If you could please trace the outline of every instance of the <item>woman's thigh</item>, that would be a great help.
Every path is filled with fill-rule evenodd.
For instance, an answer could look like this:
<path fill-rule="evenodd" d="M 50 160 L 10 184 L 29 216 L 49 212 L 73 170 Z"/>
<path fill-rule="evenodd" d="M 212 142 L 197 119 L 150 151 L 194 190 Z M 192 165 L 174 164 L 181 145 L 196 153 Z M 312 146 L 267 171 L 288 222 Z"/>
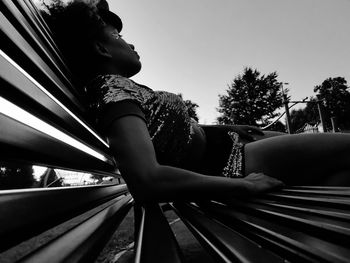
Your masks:
<path fill-rule="evenodd" d="M 266 174 L 280 179 L 289 184 L 321 184 L 328 179 L 326 178 L 342 171 L 350 171 L 350 135 L 346 134 L 299 134 L 295 135 L 278 136 L 246 144 L 245 147 L 245 173 L 248 174 L 252 172 L 262 172 Z"/>

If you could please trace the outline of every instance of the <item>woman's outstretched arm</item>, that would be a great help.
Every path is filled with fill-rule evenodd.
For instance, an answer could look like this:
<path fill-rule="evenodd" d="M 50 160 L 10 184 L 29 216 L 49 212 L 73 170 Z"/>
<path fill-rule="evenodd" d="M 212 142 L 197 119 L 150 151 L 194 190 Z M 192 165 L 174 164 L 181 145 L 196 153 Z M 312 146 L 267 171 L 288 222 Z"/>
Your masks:
<path fill-rule="evenodd" d="M 157 161 L 153 145 L 145 123 L 142 119 L 136 116 L 125 116 L 114 121 L 106 132 L 110 145 L 111 149 L 117 160 L 119 168 L 134 198 L 140 202 L 158 201 L 191 200 L 240 196 L 256 194 L 283 185 L 280 181 L 262 174 L 252 174 L 244 178 L 238 179 L 210 176 L 196 173 L 182 169 L 168 166 L 160 165 Z"/>

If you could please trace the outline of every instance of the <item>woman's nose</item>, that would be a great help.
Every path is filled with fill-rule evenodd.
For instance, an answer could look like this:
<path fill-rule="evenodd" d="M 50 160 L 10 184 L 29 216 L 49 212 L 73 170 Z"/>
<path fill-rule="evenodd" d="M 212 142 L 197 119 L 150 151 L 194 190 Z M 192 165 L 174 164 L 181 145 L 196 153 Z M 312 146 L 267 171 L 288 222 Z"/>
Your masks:
<path fill-rule="evenodd" d="M 132 50 L 135 50 L 135 46 L 131 44 L 128 45 L 130 46 Z"/>

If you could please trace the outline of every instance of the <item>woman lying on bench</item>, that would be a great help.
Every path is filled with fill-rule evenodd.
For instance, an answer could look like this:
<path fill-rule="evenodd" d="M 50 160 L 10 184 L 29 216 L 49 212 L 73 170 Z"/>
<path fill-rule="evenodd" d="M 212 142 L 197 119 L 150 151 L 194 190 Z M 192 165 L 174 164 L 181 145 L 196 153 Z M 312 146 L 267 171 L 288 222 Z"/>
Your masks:
<path fill-rule="evenodd" d="M 86 85 L 81 96 L 87 97 L 91 111 L 97 122 L 97 127 L 107 138 L 111 149 L 117 160 L 119 168 L 131 192 L 136 200 L 143 202 L 152 201 L 187 200 L 202 198 L 222 198 L 257 194 L 283 185 L 282 181 L 287 184 L 312 185 L 350 185 L 350 135 L 342 134 L 307 134 L 278 136 L 242 144 L 239 137 L 250 131 L 259 130 L 244 126 L 202 126 L 190 118 L 185 105 L 181 98 L 168 92 L 154 91 L 129 79 L 141 70 L 140 58 L 133 45 L 126 42 L 121 36 L 122 22 L 116 14 L 109 12 L 107 2 L 102 1 L 96 5 L 89 5 L 77 0 L 63 8 L 53 6 L 48 9 L 51 13 L 48 20 L 57 42 L 74 74 Z"/>

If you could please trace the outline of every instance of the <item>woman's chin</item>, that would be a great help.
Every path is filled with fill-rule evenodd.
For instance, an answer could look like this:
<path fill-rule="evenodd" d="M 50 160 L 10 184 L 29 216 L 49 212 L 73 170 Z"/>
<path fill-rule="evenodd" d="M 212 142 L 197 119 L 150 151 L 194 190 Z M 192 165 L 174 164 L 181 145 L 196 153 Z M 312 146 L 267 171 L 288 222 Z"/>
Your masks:
<path fill-rule="evenodd" d="M 140 72 L 142 68 L 142 65 L 140 61 L 137 62 L 139 62 L 137 67 L 135 67 L 135 70 L 130 73 L 133 74 L 129 77 L 134 76 Z"/>

